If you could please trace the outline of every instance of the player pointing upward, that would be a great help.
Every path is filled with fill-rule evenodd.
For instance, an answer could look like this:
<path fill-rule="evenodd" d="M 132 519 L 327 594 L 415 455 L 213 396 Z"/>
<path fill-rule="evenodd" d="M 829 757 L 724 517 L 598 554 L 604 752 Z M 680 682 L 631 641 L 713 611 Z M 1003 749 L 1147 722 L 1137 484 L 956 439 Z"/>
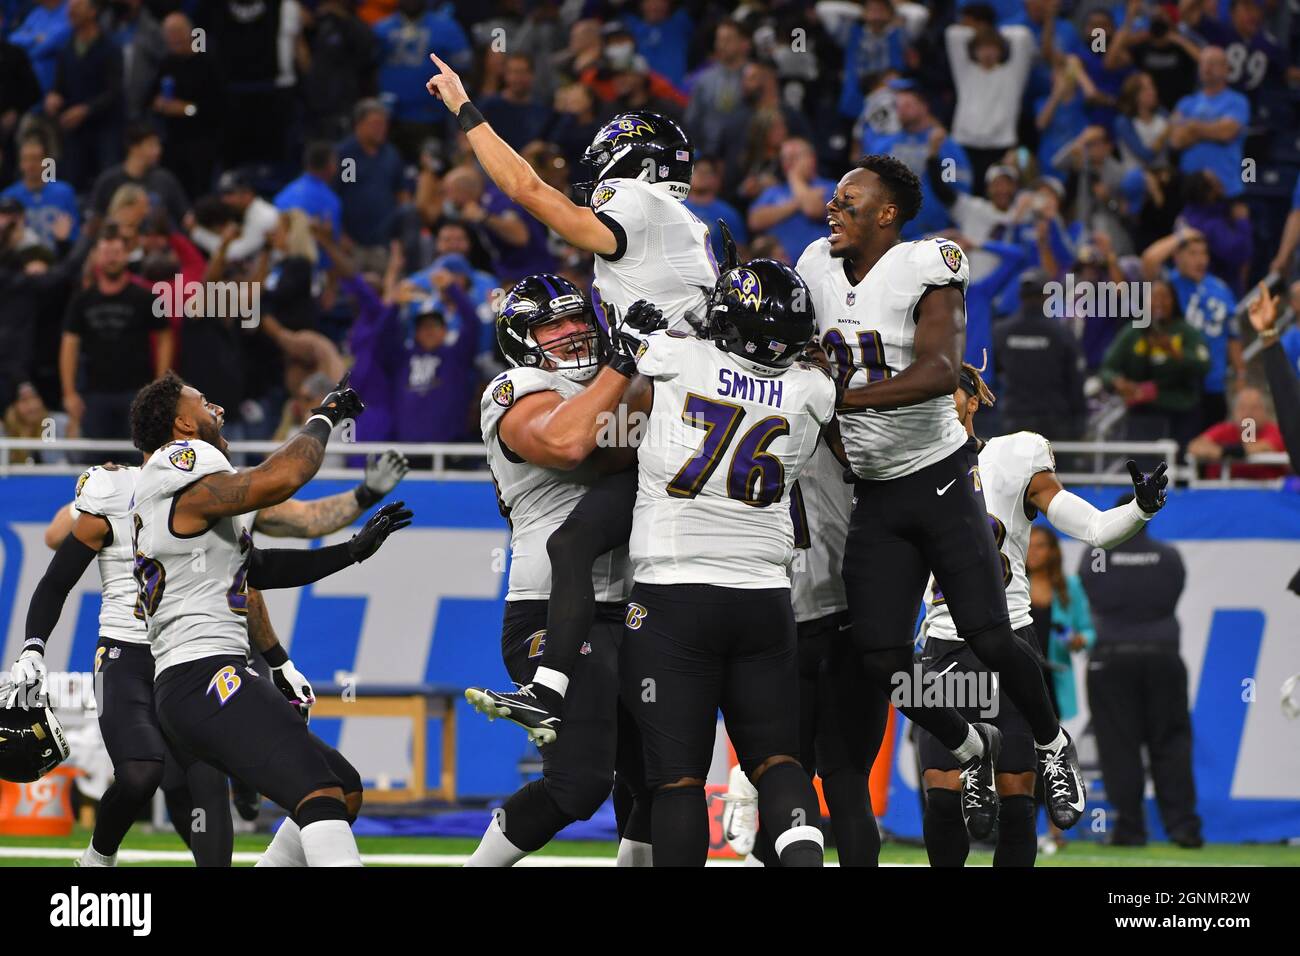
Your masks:
<path fill-rule="evenodd" d="M 1073 748 L 1052 709 L 1038 664 L 1013 638 L 1002 581 L 1002 567 L 977 482 L 976 446 L 954 414 L 952 396 L 958 385 L 965 330 L 964 297 L 970 271 L 960 247 L 946 239 L 900 242 L 900 228 L 920 210 L 921 192 L 916 175 L 892 156 L 870 155 L 842 178 L 827 206 L 830 235 L 808 246 L 797 267 L 813 291 L 822 346 L 836 365 L 841 388 L 840 423 L 845 450 L 858 483 L 843 567 L 854 641 L 872 678 L 883 688 L 911 666 L 914 625 L 930 571 L 941 587 L 957 630 L 983 662 L 998 671 L 1004 688 L 1030 721 L 1040 765 L 1051 757 L 1067 768 L 1069 782 L 1048 794 L 1053 819 L 1062 829 L 1074 824 L 1084 808 L 1084 791 Z M 996 728 L 968 724 L 954 709 L 905 707 L 902 712 L 936 736 L 960 760 L 964 775 L 963 811 L 971 834 L 980 839 L 991 831 L 998 810 L 992 767 L 1000 740 Z"/>

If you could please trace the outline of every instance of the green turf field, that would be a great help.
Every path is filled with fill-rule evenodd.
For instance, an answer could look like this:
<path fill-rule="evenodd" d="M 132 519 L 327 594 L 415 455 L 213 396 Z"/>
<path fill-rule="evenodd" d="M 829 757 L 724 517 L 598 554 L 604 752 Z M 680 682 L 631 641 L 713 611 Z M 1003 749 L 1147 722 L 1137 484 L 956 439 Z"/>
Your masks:
<path fill-rule="evenodd" d="M 1300 846 L 1263 845 L 1209 845 L 1200 850 L 1185 850 L 1169 844 L 1154 844 L 1144 848 L 1109 848 L 1090 843 L 1076 843 L 1053 856 L 1038 858 L 1039 866 L 1135 867 L 1194 866 L 1300 866 Z M 358 841 L 366 865 L 435 866 L 459 866 L 478 843 L 475 839 L 404 837 L 360 837 Z M 0 866 L 69 866 L 87 843 L 89 832 L 79 828 L 68 838 L 34 838 L 0 837 Z M 174 833 L 150 833 L 142 828 L 131 831 L 122 849 L 121 865 L 191 866 L 188 854 Z M 533 865 L 591 866 L 612 865 L 616 849 L 612 842 L 559 840 L 529 859 Z M 883 865 L 926 865 L 925 852 L 918 847 L 886 843 L 882 853 Z M 235 865 L 250 865 L 266 846 L 269 838 L 261 835 L 238 835 L 235 842 Z M 991 853 L 973 851 L 969 864 L 976 866 L 991 865 Z M 836 860 L 833 848 L 828 854 L 828 863 Z"/>

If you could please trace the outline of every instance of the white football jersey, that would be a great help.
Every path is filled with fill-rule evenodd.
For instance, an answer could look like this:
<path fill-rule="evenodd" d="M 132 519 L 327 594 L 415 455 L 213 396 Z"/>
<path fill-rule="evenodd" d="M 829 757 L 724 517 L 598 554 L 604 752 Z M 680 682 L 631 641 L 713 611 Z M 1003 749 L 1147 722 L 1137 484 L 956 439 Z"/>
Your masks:
<path fill-rule="evenodd" d="M 791 600 L 797 622 L 814 620 L 834 614 L 848 608 L 842 572 L 845 543 L 852 507 L 853 487 L 843 481 L 844 468 L 825 442 L 820 442 L 799 478 L 790 488 L 790 510 L 793 523 L 795 552 L 791 567 Z"/>
<path fill-rule="evenodd" d="M 177 494 L 206 475 L 236 470 L 218 449 L 202 440 L 172 441 L 155 451 L 140 471 L 131 514 L 135 552 L 135 571 L 140 605 L 145 616 L 157 674 L 172 666 L 217 655 L 247 655 L 249 647 L 247 628 L 247 573 L 252 551 L 253 513 L 219 519 L 206 532 L 185 536 L 174 533 L 170 519 Z"/>
<path fill-rule="evenodd" d="M 481 399 L 481 429 L 500 505 L 510 522 L 512 558 L 506 600 L 547 600 L 551 589 L 551 569 L 546 547 L 550 535 L 561 525 L 599 475 L 588 463 L 570 471 L 546 468 L 522 459 L 507 447 L 499 436 L 500 421 L 510 408 L 525 395 L 541 391 L 554 391 L 567 399 L 582 392 L 584 386 L 551 371 L 520 367 L 507 370 L 490 382 Z M 624 602 L 631 587 L 626 545 L 599 556 L 592 571 L 596 600 L 602 602 Z"/>
<path fill-rule="evenodd" d="M 923 294 L 931 287 L 957 285 L 965 294 L 970 268 L 958 245 L 942 238 L 899 243 L 888 250 L 856 286 L 850 284 L 841 259 L 831 258 L 828 239 L 822 238 L 807 246 L 796 267 L 813 294 L 822 346 L 837 369 L 839 380 L 854 388 L 882 380 L 910 366 L 914 360 L 915 310 Z M 839 415 L 844 448 L 854 472 L 863 479 L 878 480 L 896 478 L 915 472 L 952 454 L 968 439 L 949 394 L 919 404 L 886 411 L 866 410 Z"/>
<path fill-rule="evenodd" d="M 1038 472 L 1055 471 L 1055 463 L 1049 441 L 1035 433 L 1024 431 L 991 439 L 979 452 L 976 475 L 981 486 L 993 532 L 1002 557 L 1003 576 L 1011 625 L 1016 630 L 1031 623 L 1029 584 L 1025 567 L 1025 561 L 1033 519 L 1026 513 L 1025 493 L 1032 479 Z M 947 640 L 960 640 L 947 607 L 932 576 L 926 596 L 928 608 L 924 626 L 927 635 Z"/>
<path fill-rule="evenodd" d="M 110 528 L 110 538 L 98 553 L 97 563 L 101 581 L 101 605 L 99 615 L 99 636 L 127 643 L 148 644 L 148 636 L 143 615 L 136 614 L 137 586 L 133 575 L 134 561 L 130 515 L 130 502 L 140 470 L 138 466 L 116 466 L 112 468 L 93 466 L 79 478 L 72 507 L 74 515 L 78 513 L 94 515 L 106 519 Z"/>
<path fill-rule="evenodd" d="M 631 541 L 634 580 L 650 584 L 705 584 L 738 588 L 788 587 L 793 547 L 793 528 L 787 500 L 789 487 L 799 478 L 816 446 L 821 427 L 833 417 L 835 394 L 831 379 L 814 367 L 798 362 L 779 376 L 760 376 L 714 344 L 677 331 L 659 331 L 644 339 L 637 370 L 653 380 L 653 407 L 638 449 L 639 475 Z"/>
<path fill-rule="evenodd" d="M 616 235 L 621 234 L 621 249 L 614 257 L 594 256 L 593 307 L 613 306 L 620 318 L 635 301 L 645 299 L 661 310 L 671 329 L 684 327 L 683 319 L 687 311 L 703 320 L 706 302 L 719 276 L 709 239 L 709 228 L 670 193 L 633 178 L 604 180 L 592 193 L 591 207 L 600 218 L 617 225 Z"/>

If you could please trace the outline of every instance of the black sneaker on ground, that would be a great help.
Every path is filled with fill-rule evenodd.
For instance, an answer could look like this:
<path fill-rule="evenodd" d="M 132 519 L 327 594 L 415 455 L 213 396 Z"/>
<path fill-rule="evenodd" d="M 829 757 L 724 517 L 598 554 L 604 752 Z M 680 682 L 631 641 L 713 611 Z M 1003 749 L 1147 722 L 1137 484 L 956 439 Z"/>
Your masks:
<path fill-rule="evenodd" d="M 994 779 L 995 765 L 1001 748 L 1001 734 L 997 727 L 983 723 L 976 723 L 972 725 L 984 743 L 984 753 L 965 763 L 961 769 L 962 792 L 962 812 L 969 835 L 973 840 L 980 841 L 988 838 L 997 824 L 1000 803 Z"/>
<path fill-rule="evenodd" d="M 484 688 L 470 687 L 465 692 L 465 698 L 477 710 L 493 720 L 499 717 L 505 718 L 523 727 L 534 742 L 540 746 L 554 742 L 562 720 L 555 705 L 547 703 L 543 698 L 553 696 L 554 692 L 533 683 L 520 685 L 515 692 L 503 693 Z"/>
<path fill-rule="evenodd" d="M 1078 756 L 1074 743 L 1066 733 L 1065 744 L 1056 750 L 1036 748 L 1039 778 L 1043 781 L 1045 797 L 1050 818 L 1059 829 L 1066 830 L 1074 826 L 1083 814 L 1086 802 L 1086 789 L 1080 772 Z"/>

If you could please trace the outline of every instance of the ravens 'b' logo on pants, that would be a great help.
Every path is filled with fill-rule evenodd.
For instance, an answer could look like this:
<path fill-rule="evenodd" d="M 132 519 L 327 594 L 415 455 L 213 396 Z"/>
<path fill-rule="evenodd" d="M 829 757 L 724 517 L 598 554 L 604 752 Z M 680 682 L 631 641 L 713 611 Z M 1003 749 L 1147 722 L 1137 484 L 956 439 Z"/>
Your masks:
<path fill-rule="evenodd" d="M 627 607 L 627 612 L 625 621 L 625 625 L 628 629 L 635 630 L 640 628 L 647 613 L 647 609 L 639 604 L 633 603 L 629 603 Z"/>

